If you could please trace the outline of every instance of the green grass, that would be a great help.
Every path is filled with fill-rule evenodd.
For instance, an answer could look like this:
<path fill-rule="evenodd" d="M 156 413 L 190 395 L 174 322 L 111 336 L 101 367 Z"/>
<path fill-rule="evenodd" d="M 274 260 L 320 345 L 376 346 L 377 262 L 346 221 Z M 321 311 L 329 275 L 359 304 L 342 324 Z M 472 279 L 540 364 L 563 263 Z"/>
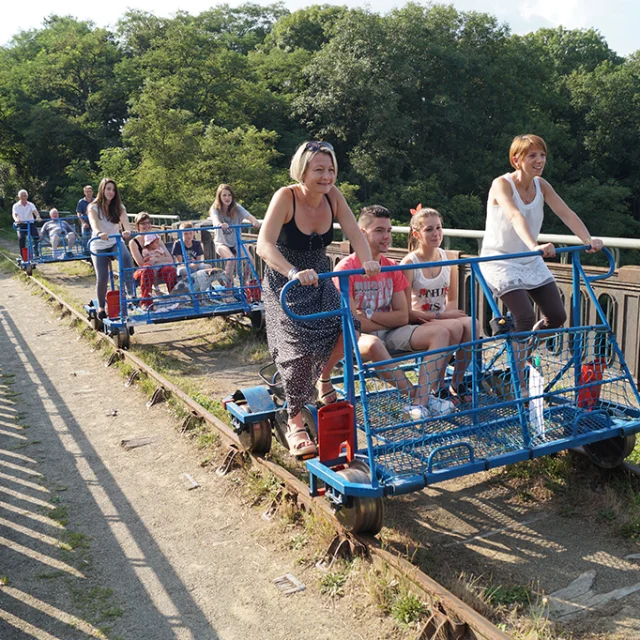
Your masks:
<path fill-rule="evenodd" d="M 635 541 L 640 541 L 640 514 L 631 517 L 619 527 L 619 534 L 624 538 Z"/>
<path fill-rule="evenodd" d="M 84 277 L 94 279 L 95 277 L 92 267 L 84 260 L 75 260 L 71 262 L 64 262 L 56 263 L 56 267 L 57 271 L 73 276 Z"/>
<path fill-rule="evenodd" d="M 526 605 L 531 602 L 531 592 L 529 588 L 521 586 L 506 587 L 498 585 L 488 587 L 484 590 L 483 597 L 488 603 L 497 606 L 510 606 L 515 604 Z"/>
<path fill-rule="evenodd" d="M 391 607 L 391 614 L 394 620 L 401 626 L 410 626 L 417 622 L 428 610 L 427 606 L 412 592 L 407 592 L 397 597 Z"/>
<path fill-rule="evenodd" d="M 63 526 L 67 527 L 68 523 L 68 507 L 65 505 L 60 505 L 52 509 L 47 511 L 48 517 L 56 521 Z"/>
<path fill-rule="evenodd" d="M 99 625 L 105 622 L 111 621 L 122 616 L 124 612 L 122 608 L 117 604 L 113 589 L 97 586 L 89 588 L 73 586 L 71 589 L 72 597 L 75 605 L 80 609 L 87 620 L 94 625 Z M 108 633 L 108 627 L 104 627 L 103 630 Z"/>
<path fill-rule="evenodd" d="M 70 551 L 78 549 L 87 549 L 90 545 L 90 538 L 85 534 L 66 530 L 60 537 L 60 547 L 65 550 Z"/>
<path fill-rule="evenodd" d="M 219 433 L 208 425 L 202 424 L 195 429 L 196 437 L 196 445 L 199 450 L 201 450 L 217 446 L 220 441 L 220 437 Z"/>
<path fill-rule="evenodd" d="M 281 489 L 281 481 L 274 475 L 267 471 L 258 471 L 251 468 L 246 475 L 246 488 L 255 498 L 255 504 L 267 500 L 273 500 Z"/>
<path fill-rule="evenodd" d="M 517 463 L 504 468 L 502 474 L 508 478 L 520 480 L 531 480 L 537 478 L 544 478 L 546 486 L 550 489 L 564 487 L 567 479 L 573 472 L 573 462 L 567 454 L 561 455 L 550 455 L 541 457 L 534 460 Z"/>
<path fill-rule="evenodd" d="M 289 543 L 289 549 L 296 551 L 300 550 L 306 546 L 308 542 L 307 535 L 304 531 L 291 536 Z"/>
<path fill-rule="evenodd" d="M 41 573 L 36 576 L 38 579 L 45 580 L 52 580 L 68 576 L 67 573 L 62 571 L 55 571 L 53 572 L 47 572 Z"/>
<path fill-rule="evenodd" d="M 631 454 L 627 457 L 626 461 L 632 464 L 640 465 L 640 436 L 636 436 L 636 444 Z"/>
<path fill-rule="evenodd" d="M 16 272 L 17 265 L 3 256 L 0 255 L 0 271 L 7 274 L 12 274 Z"/>
<path fill-rule="evenodd" d="M 320 590 L 322 594 L 327 595 L 332 598 L 340 597 L 344 595 L 344 587 L 348 579 L 348 575 L 347 571 L 336 571 L 334 572 L 328 572 L 320 581 Z"/>

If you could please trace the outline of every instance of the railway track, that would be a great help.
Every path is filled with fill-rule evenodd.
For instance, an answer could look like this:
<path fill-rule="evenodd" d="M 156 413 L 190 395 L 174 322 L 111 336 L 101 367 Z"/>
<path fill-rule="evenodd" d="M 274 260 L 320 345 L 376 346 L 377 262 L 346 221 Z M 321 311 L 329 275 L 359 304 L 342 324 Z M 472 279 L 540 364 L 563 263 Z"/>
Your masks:
<path fill-rule="evenodd" d="M 115 350 L 108 365 L 120 359 L 129 363 L 135 371 L 143 373 L 154 380 L 160 393 L 165 396 L 169 395 L 184 406 L 190 413 L 217 431 L 228 450 L 227 457 L 218 471 L 224 473 L 231 468 L 236 461 L 250 459 L 252 463 L 272 473 L 282 484 L 284 491 L 302 507 L 319 515 L 329 522 L 336 532 L 336 538 L 328 552 L 328 556 L 348 553 L 369 556 L 375 565 L 387 566 L 398 575 L 409 581 L 425 594 L 430 602 L 430 616 L 416 637 L 420 640 L 436 639 L 475 640 L 508 640 L 512 638 L 418 568 L 402 557 L 386 550 L 377 539 L 371 536 L 353 534 L 345 530 L 336 518 L 329 504 L 323 498 L 311 498 L 307 485 L 294 475 L 271 460 L 249 453 L 233 430 L 199 403 L 133 353 L 118 349 L 106 334 L 96 334 L 99 338 L 108 342 Z M 89 328 L 94 328 L 87 318 L 37 279 L 24 275 L 29 281 L 41 289 L 51 302 L 56 304 Z M 15 266 L 15 258 L 0 250 L 0 255 Z"/>
<path fill-rule="evenodd" d="M 203 421 L 218 432 L 229 451 L 227 462 L 229 466 L 242 458 L 250 458 L 252 463 L 267 470 L 277 477 L 282 484 L 284 492 L 305 509 L 312 510 L 330 522 L 338 536 L 331 551 L 340 554 L 346 549 L 354 552 L 369 555 L 374 563 L 389 566 L 399 575 L 409 580 L 429 598 L 433 614 L 419 634 L 418 638 L 487 638 L 506 639 L 510 637 L 400 555 L 382 548 L 378 540 L 367 536 L 355 536 L 345 531 L 336 519 L 332 510 L 324 499 L 314 499 L 309 496 L 308 486 L 297 477 L 271 460 L 258 456 L 248 454 L 235 432 L 222 421 L 150 366 L 134 353 L 127 351 L 117 351 L 115 357 L 125 359 L 135 371 L 143 372 L 155 381 L 157 387 L 187 408 L 190 413 Z M 79 312 L 38 280 L 31 278 L 31 282 L 38 286 L 49 298 L 83 323 L 90 326 L 83 314 Z M 640 467 L 625 463 L 624 468 L 633 475 L 640 477 Z M 105 335 L 99 335 L 113 347 L 113 341 Z M 12 258 L 3 253 L 4 257 L 13 262 Z"/>

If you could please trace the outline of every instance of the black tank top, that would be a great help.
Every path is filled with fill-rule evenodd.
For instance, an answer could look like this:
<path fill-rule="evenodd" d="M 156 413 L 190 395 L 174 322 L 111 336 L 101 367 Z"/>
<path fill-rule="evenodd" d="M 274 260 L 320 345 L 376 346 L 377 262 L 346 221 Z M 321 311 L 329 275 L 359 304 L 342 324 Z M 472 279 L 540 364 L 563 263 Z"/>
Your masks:
<path fill-rule="evenodd" d="M 334 235 L 333 230 L 334 214 L 330 199 L 327 194 L 325 194 L 331 213 L 331 223 L 329 228 L 324 234 L 313 233 L 308 235 L 300 231 L 295 222 L 296 200 L 294 189 L 290 187 L 293 199 L 293 215 L 290 221 L 284 224 L 281 229 L 277 242 L 279 244 L 290 249 L 304 251 L 308 251 L 314 249 L 325 248 L 333 242 Z"/>

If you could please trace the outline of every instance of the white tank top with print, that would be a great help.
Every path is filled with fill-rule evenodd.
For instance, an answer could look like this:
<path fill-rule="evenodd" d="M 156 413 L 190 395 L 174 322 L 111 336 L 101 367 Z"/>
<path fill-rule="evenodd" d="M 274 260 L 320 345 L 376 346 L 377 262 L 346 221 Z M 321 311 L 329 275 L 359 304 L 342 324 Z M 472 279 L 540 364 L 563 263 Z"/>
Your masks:
<path fill-rule="evenodd" d="M 436 277 L 430 279 L 425 276 L 422 268 L 414 270 L 414 275 L 412 285 L 412 309 L 426 311 L 445 311 L 450 283 L 451 270 L 450 266 L 443 266 Z M 419 264 L 419 259 L 415 253 L 409 253 L 408 258 L 415 264 Z M 439 249 L 441 261 L 449 260 L 444 250 Z"/>

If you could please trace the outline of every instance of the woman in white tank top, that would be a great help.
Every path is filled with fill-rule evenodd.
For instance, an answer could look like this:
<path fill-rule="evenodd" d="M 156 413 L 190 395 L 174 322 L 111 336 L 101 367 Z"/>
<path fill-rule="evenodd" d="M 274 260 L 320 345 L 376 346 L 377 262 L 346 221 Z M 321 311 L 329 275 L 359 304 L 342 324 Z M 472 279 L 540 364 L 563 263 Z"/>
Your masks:
<path fill-rule="evenodd" d="M 500 260 L 480 264 L 480 270 L 495 295 L 503 301 L 513 316 L 516 330 L 520 332 L 560 327 L 566 321 L 566 313 L 553 276 L 542 259 L 555 256 L 555 246 L 550 243 L 538 244 L 537 239 L 543 220 L 543 209 L 545 201 L 552 210 L 583 243 L 591 245 L 589 252 L 596 252 L 604 246 L 599 238 L 592 238 L 583 222 L 558 195 L 550 184 L 541 177 L 547 159 L 547 146 L 543 139 L 533 133 L 514 137 L 509 153 L 510 161 L 515 171 L 496 178 L 493 182 L 488 196 L 486 227 L 481 256 L 493 256 L 522 252 L 538 251 L 542 254 L 527 258 Z M 527 352 L 526 348 L 519 345 L 516 354 L 519 364 L 520 385 L 525 396 L 524 369 Z M 532 300 L 537 304 L 543 317 L 536 325 Z"/>
<path fill-rule="evenodd" d="M 424 267 L 404 271 L 410 286 L 407 290 L 410 323 L 415 324 L 434 322 L 446 328 L 450 334 L 449 345 L 457 345 L 471 340 L 471 318 L 458 308 L 458 286 L 457 267 L 444 266 Z M 414 264 L 438 262 L 452 259 L 440 247 L 443 238 L 442 225 L 442 217 L 437 210 L 418 206 L 417 210 L 412 210 L 411 231 L 409 242 L 410 253 L 402 260 L 402 264 Z M 449 389 L 441 389 L 439 396 L 451 398 L 455 402 L 471 402 L 471 396 L 463 382 L 466 369 L 470 362 L 471 352 L 460 348 L 456 354 L 455 366 Z"/>

